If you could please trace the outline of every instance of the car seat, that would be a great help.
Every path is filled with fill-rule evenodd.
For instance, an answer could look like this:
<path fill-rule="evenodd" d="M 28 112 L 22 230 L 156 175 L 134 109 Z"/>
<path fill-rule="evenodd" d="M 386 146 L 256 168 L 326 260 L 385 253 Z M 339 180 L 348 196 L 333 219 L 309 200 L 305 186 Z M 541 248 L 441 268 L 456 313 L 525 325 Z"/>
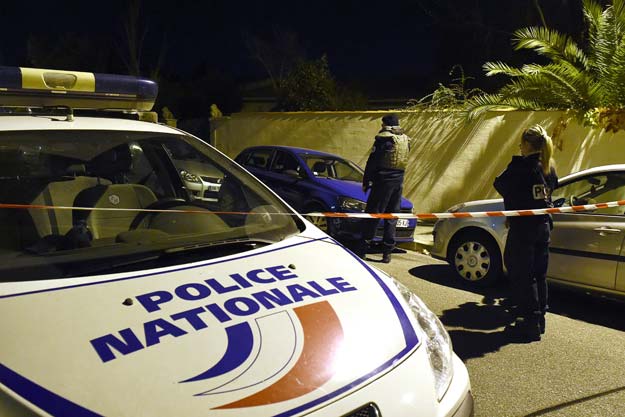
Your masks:
<path fill-rule="evenodd" d="M 86 176 L 86 168 L 84 164 L 75 164 L 69 166 L 66 170 L 65 174 L 75 178 L 59 181 L 53 181 L 47 184 L 36 197 L 32 200 L 30 204 L 35 205 L 41 205 L 61 207 L 71 207 L 74 203 L 75 199 L 80 192 L 95 186 L 98 184 L 98 178 Z M 33 221 L 39 237 L 44 237 L 50 235 L 64 235 L 73 227 L 72 210 L 68 209 L 28 209 L 29 213 Z M 109 180 L 99 180 L 105 184 L 110 184 Z"/>
<path fill-rule="evenodd" d="M 313 171 L 314 175 L 319 175 L 325 172 L 326 172 L 327 166 L 323 161 L 318 161 L 314 163 L 312 171 Z"/>
<path fill-rule="evenodd" d="M 251 165 L 257 167 L 261 168 L 265 168 L 266 166 L 266 162 L 267 162 L 265 158 L 261 156 L 254 155 L 251 159 Z"/>
<path fill-rule="evenodd" d="M 97 156 L 87 163 L 87 170 L 89 174 L 100 179 L 98 184 L 82 191 L 77 195 L 74 203 L 74 207 L 84 207 L 108 210 L 73 210 L 73 227 L 86 226 L 94 239 L 110 238 L 128 230 L 138 212 L 130 210 L 113 210 L 117 209 L 144 209 L 158 200 L 150 188 L 140 184 L 126 183 L 127 174 L 132 170 L 132 157 L 128 145 L 124 144 L 113 148 Z"/>

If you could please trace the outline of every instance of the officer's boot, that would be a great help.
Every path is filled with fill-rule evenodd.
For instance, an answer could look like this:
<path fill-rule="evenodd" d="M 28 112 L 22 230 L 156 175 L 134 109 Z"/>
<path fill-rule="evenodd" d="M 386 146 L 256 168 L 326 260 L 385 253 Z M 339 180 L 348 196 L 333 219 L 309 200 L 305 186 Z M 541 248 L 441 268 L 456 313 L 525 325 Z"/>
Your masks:
<path fill-rule="evenodd" d="M 366 255 L 368 251 L 369 247 L 369 242 L 366 240 L 360 240 L 357 244 L 355 250 L 356 255 L 360 258 L 364 260 L 367 260 Z"/>
<path fill-rule="evenodd" d="M 539 320 L 540 333 L 543 334 L 545 333 L 546 323 L 545 317 L 545 313 L 544 312 L 539 316 Z"/>
<path fill-rule="evenodd" d="M 531 341 L 537 341 L 541 340 L 541 333 L 540 318 L 542 317 L 540 313 L 534 313 L 527 317 L 526 316 L 525 322 L 525 326 L 523 326 L 523 331 L 526 338 Z"/>
<path fill-rule="evenodd" d="M 391 259 L 391 252 L 384 251 L 386 252 L 383 253 L 382 262 L 385 263 L 390 263 Z"/>
<path fill-rule="evenodd" d="M 533 315 L 528 317 L 520 317 L 516 319 L 514 323 L 506 328 L 506 332 L 515 338 L 520 340 L 527 341 L 541 341 L 541 328 L 539 324 L 538 317 L 534 317 Z"/>
<path fill-rule="evenodd" d="M 541 308 L 541 311 L 539 317 L 539 323 L 541 334 L 544 334 L 546 330 L 546 319 L 545 319 L 547 311 L 549 310 L 549 306 L 545 304 L 545 306 Z"/>
<path fill-rule="evenodd" d="M 535 312 L 527 318 L 527 328 L 525 332 L 528 339 L 530 340 L 537 341 L 541 340 L 541 335 L 543 332 L 543 326 L 541 326 L 541 321 L 544 317 L 541 312 Z"/>

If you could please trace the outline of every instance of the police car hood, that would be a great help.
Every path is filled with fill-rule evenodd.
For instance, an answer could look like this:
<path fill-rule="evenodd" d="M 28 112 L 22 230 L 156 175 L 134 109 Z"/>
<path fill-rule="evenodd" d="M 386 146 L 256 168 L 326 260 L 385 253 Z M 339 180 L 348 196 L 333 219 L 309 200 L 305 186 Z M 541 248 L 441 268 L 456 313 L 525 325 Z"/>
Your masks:
<path fill-rule="evenodd" d="M 2 334 L 0 376 L 0 411 L 10 396 L 53 415 L 168 416 L 299 415 L 324 406 L 387 373 L 420 345 L 414 326 L 392 281 L 319 232 L 313 236 L 295 236 L 280 243 L 233 256 L 164 269 L 94 277 L 20 283 L 0 283 L 0 309 Z"/>
<path fill-rule="evenodd" d="M 319 185 L 333 191 L 335 194 L 355 199 L 366 202 L 369 194 L 362 191 L 362 183 L 360 182 L 342 180 L 320 177 L 314 181 Z M 413 204 L 407 199 L 402 196 L 400 208 L 408 210 L 413 209 Z"/>

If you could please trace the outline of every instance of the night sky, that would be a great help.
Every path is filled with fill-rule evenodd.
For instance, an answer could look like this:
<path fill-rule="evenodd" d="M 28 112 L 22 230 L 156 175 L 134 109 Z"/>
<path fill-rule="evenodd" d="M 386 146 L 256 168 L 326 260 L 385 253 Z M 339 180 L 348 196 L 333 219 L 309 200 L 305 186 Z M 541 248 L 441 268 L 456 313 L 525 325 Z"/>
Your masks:
<path fill-rule="evenodd" d="M 512 51 L 510 37 L 515 28 L 542 24 L 534 0 L 391 0 L 374 2 L 360 1 L 195 1 L 184 0 L 164 1 L 141 1 L 140 25 L 145 34 L 142 71 L 147 75 L 154 66 L 160 51 L 165 51 L 161 73 L 171 79 L 193 78 L 204 71 L 217 75 L 236 85 L 266 78 L 266 74 L 245 45 L 245 39 L 251 36 L 268 40 L 277 32 L 288 32 L 296 34 L 308 58 L 317 59 L 323 54 L 327 55 L 331 71 L 339 81 L 360 87 L 370 96 L 399 95 L 417 98 L 432 91 L 439 82 L 449 83 L 448 72 L 455 63 L 462 65 L 467 75 L 475 77 L 474 86 L 491 87 L 497 83 L 484 78 L 480 65 L 489 60 L 502 60 L 516 65 L 529 57 Z M 0 2 L 0 65 L 19 66 L 53 65 L 60 62 L 81 70 L 124 72 L 125 40 L 123 25 L 129 2 L 125 0 L 83 1 L 5 1 Z M 579 37 L 582 31 L 581 0 L 538 0 L 548 25 Z M 66 45 L 67 52 L 53 50 L 58 44 Z M 73 42 L 60 42 L 69 35 Z M 38 48 L 33 55 L 33 38 Z"/>

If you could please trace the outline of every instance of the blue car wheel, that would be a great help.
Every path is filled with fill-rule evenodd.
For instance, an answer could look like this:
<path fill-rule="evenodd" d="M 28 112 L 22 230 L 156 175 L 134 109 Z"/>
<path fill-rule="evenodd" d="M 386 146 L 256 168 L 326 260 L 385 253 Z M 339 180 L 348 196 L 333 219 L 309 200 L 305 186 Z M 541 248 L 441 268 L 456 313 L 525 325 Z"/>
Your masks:
<path fill-rule="evenodd" d="M 321 230 L 325 232 L 325 233 L 329 233 L 329 223 L 327 217 L 317 216 L 304 216 L 305 218 Z M 317 204 L 309 206 L 305 209 L 305 213 L 314 212 L 323 212 L 327 211 L 326 209 Z"/>

